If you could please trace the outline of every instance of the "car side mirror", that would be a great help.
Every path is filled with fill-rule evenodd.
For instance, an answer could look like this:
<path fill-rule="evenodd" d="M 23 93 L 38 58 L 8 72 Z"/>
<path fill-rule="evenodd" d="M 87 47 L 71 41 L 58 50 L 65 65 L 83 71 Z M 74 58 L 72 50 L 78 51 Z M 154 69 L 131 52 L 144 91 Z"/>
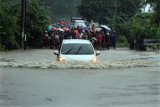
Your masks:
<path fill-rule="evenodd" d="M 54 55 L 58 55 L 57 56 L 60 54 L 58 53 L 60 52 L 56 51 L 55 50 Z"/>
<path fill-rule="evenodd" d="M 100 55 L 100 51 L 96 51 L 96 56 L 99 55 Z"/>

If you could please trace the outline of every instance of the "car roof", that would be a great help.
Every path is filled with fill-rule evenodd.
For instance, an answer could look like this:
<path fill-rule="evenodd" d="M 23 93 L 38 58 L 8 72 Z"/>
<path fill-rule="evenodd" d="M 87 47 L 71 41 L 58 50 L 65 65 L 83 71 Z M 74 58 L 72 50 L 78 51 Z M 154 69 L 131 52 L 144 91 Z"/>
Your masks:
<path fill-rule="evenodd" d="M 83 20 L 75 20 L 75 22 L 80 22 L 85 23 L 85 21 Z"/>
<path fill-rule="evenodd" d="M 63 42 L 63 44 L 76 43 L 91 44 L 92 43 L 88 40 L 78 39 L 64 39 Z"/>

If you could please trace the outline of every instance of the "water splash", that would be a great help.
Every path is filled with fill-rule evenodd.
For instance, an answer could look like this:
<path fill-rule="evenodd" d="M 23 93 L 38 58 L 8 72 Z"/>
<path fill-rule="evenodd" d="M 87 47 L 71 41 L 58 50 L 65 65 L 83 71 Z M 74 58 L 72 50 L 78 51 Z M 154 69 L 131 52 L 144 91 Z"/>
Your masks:
<path fill-rule="evenodd" d="M 144 67 L 159 66 L 159 64 L 155 63 L 157 62 L 145 60 L 141 59 L 135 60 L 131 60 L 115 61 L 107 61 L 94 63 L 84 62 L 60 62 L 62 63 L 54 61 L 52 62 L 46 62 L 30 61 L 18 61 L 8 60 L 6 59 L 5 61 L 1 61 L 0 63 L 0 67 L 11 67 L 18 68 L 16 67 L 33 68 L 41 68 L 45 69 L 49 68 L 58 69 L 100 69 L 117 68 L 125 68 L 140 67 Z"/>
<path fill-rule="evenodd" d="M 58 69 L 103 69 L 120 68 L 124 68 L 143 67 L 149 67 L 156 66 L 160 67 L 160 54 L 152 52 L 145 52 L 133 51 L 126 49 L 121 49 L 101 51 L 101 55 L 98 56 L 98 59 L 101 61 L 97 63 L 77 62 L 66 62 L 62 63 L 56 62 L 56 56 L 53 55 L 53 50 L 45 50 L 39 49 L 41 50 L 34 49 L 36 50 L 17 51 L 5 52 L 1 52 L 0 55 L 0 67 L 15 67 L 34 68 L 41 68 L 45 69 L 49 68 Z"/>

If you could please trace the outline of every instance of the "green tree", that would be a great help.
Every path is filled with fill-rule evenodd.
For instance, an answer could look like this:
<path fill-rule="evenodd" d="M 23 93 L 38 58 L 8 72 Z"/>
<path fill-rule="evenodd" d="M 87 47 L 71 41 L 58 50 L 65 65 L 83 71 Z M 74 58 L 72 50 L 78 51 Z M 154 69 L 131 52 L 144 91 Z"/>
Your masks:
<path fill-rule="evenodd" d="M 89 21 L 93 20 L 98 22 L 101 23 L 105 23 L 106 21 L 106 17 L 108 17 L 112 16 L 113 13 L 115 13 L 114 4 L 113 4 L 115 0 L 91 0 L 93 1 L 87 0 L 82 0 L 82 2 L 80 6 L 79 5 L 79 10 L 80 14 L 84 17 Z"/>
<path fill-rule="evenodd" d="M 1 32 L 5 32 L 3 33 L 1 33 L 0 36 L 1 44 L 1 48 L 10 49 L 15 49 L 19 47 L 18 42 L 16 41 L 16 37 L 17 38 L 15 34 L 17 34 L 19 31 L 19 25 L 18 27 L 17 23 L 19 19 L 18 20 L 19 10 L 18 1 L 14 0 L 10 1 L 11 0 L 0 0 L 0 20 Z"/>
<path fill-rule="evenodd" d="M 77 8 L 81 3 L 82 0 L 66 0 L 68 1 L 64 0 L 43 0 L 45 4 L 45 7 L 48 6 L 51 8 L 49 14 L 50 18 L 52 19 L 51 22 L 55 22 L 64 20 L 69 21 L 70 21 L 71 16 L 77 16 L 79 15 L 78 8 Z"/>
<path fill-rule="evenodd" d="M 43 5 L 42 0 L 28 0 L 27 3 L 27 7 L 26 22 L 26 31 L 28 38 L 30 47 L 31 46 L 40 47 L 42 46 L 42 42 L 43 36 L 45 29 L 46 26 L 49 25 L 49 17 L 46 10 L 45 9 Z"/>
<path fill-rule="evenodd" d="M 21 23 L 21 0 L 0 0 L 0 48 L 11 49 L 18 49 L 21 43 L 20 27 Z M 29 38 L 34 38 L 35 42 L 35 46 L 40 47 L 40 46 L 42 43 L 43 34 L 46 26 L 50 23 L 49 22 L 48 14 L 43 5 L 43 0 L 27 0 L 27 5 L 26 24 L 26 33 L 29 40 L 32 40 Z M 32 41 L 27 42 L 30 44 L 31 42 Z M 4 32 L 6 33 L 3 33 Z"/>
<path fill-rule="evenodd" d="M 82 0 L 82 3 L 80 7 L 79 8 L 80 13 L 81 15 L 89 20 L 93 20 L 97 21 L 101 23 L 107 23 L 106 19 L 110 18 L 111 17 L 116 16 L 120 17 L 124 20 L 125 20 L 129 17 L 135 16 L 133 15 L 137 13 L 136 12 L 140 11 L 141 1 L 142 0 L 133 0 L 135 1 L 127 0 L 120 0 L 122 1 L 118 0 L 91 0 L 93 1 L 87 0 Z"/>
<path fill-rule="evenodd" d="M 146 3 L 150 3 L 153 8 L 154 11 L 152 19 L 152 22 L 156 25 L 160 27 L 160 1 L 158 0 L 146 0 Z"/>

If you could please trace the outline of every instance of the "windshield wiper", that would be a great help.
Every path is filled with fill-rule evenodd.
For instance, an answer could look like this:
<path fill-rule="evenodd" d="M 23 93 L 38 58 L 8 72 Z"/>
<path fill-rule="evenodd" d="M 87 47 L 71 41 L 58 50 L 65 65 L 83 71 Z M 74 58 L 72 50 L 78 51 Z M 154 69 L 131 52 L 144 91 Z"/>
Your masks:
<path fill-rule="evenodd" d="M 80 45 L 80 46 L 76 52 L 75 54 L 78 54 L 80 51 L 83 45 Z"/>
<path fill-rule="evenodd" d="M 65 54 L 69 54 L 74 48 L 79 47 L 78 50 L 76 49 L 78 51 L 73 53 L 78 54 L 80 49 L 81 49 L 82 45 L 83 44 L 77 44 L 79 45 L 71 46 L 73 47 L 61 53 Z"/>
<path fill-rule="evenodd" d="M 76 47 L 74 46 L 73 46 L 73 47 L 63 52 L 63 54 L 70 54 L 68 53 Z"/>

